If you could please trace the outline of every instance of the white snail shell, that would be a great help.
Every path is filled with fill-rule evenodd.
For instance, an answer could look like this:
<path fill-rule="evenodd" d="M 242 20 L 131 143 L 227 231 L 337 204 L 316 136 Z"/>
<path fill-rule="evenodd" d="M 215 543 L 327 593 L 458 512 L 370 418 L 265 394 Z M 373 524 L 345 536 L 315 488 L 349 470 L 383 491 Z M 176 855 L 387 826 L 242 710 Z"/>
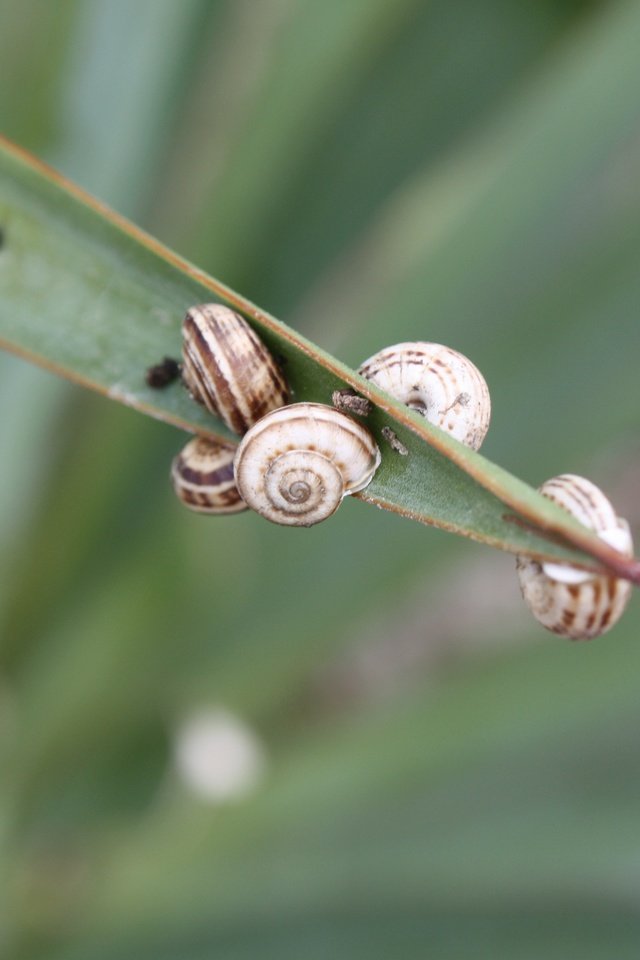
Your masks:
<path fill-rule="evenodd" d="M 598 575 L 561 563 L 539 563 L 526 557 L 517 557 L 517 569 L 522 593 L 526 603 L 538 621 L 549 630 L 559 635 L 573 639 L 591 639 L 608 631 L 621 618 L 631 593 L 631 584 L 622 579 L 606 575 Z M 540 492 L 561 506 L 610 545 L 627 556 L 633 556 L 633 543 L 627 522 L 617 516 L 610 502 L 597 486 L 584 478 L 570 474 L 564 474 L 546 481 L 540 488 Z"/>
<path fill-rule="evenodd" d="M 380 462 L 380 452 L 372 435 L 366 427 L 333 408 L 315 403 L 297 403 L 270 413 L 249 430 L 239 445 L 235 461 L 235 477 L 238 490 L 248 506 L 275 523 L 309 527 L 333 515 L 344 497 L 364 489 L 371 480 Z"/>
<path fill-rule="evenodd" d="M 475 365 L 461 353 L 441 344 L 426 342 L 406 342 L 387 347 L 371 357 L 362 364 L 358 372 L 401 402 L 420 413 L 430 422 L 451 434 L 456 439 L 475 450 L 479 449 L 488 430 L 491 413 L 490 395 L 485 379 Z"/>
<path fill-rule="evenodd" d="M 171 471 L 171 478 L 175 492 L 184 505 L 197 512 L 212 514 L 230 514 L 245 510 L 246 506 L 236 487 L 233 470 L 235 452 L 213 441 L 203 437 L 194 437 L 173 460 Z"/>
<path fill-rule="evenodd" d="M 230 429 L 237 433 L 242 434 L 268 412 L 285 404 L 289 396 L 287 384 L 273 357 L 245 319 L 226 306 L 218 304 L 205 304 L 189 308 L 183 323 L 183 358 L 182 379 L 193 397 L 215 415 L 220 417 Z"/>

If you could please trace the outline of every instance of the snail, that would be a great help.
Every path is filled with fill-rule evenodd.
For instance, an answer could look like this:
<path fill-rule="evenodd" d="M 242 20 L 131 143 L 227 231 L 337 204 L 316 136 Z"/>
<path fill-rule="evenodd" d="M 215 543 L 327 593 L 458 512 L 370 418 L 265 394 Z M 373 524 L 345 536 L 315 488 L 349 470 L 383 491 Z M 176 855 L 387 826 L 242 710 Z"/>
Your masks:
<path fill-rule="evenodd" d="M 517 557 L 517 571 L 524 600 L 536 619 L 549 630 L 559 635 L 573 639 L 591 639 L 608 631 L 621 617 L 631 593 L 631 584 L 625 580 L 604 574 L 596 574 L 562 563 L 539 563 L 526 557 Z M 609 500 L 597 486 L 588 480 L 572 474 L 563 474 L 547 481 L 539 488 L 541 493 L 565 509 L 608 544 L 627 556 L 632 556 L 634 547 L 627 522 L 617 516 Z"/>
<path fill-rule="evenodd" d="M 475 450 L 479 449 L 488 430 L 491 412 L 490 394 L 485 379 L 473 363 L 457 351 L 443 345 L 429 342 L 406 342 L 387 347 L 366 360 L 358 370 L 361 375 L 389 393 L 396 399 L 420 413 L 430 422 L 451 434 L 454 438 Z"/>
<path fill-rule="evenodd" d="M 331 407 L 316 403 L 297 403 L 269 413 L 246 433 L 238 448 L 235 460 L 235 480 L 240 494 L 249 506 L 270 521 L 281 524 L 309 527 L 331 516 L 337 509 L 344 497 L 364 489 L 370 482 L 380 462 L 380 452 L 370 431 L 364 426 Z"/>
<path fill-rule="evenodd" d="M 171 469 L 171 478 L 175 492 L 184 505 L 190 509 L 201 513 L 218 514 L 237 513 L 247 508 L 234 482 L 233 465 L 235 451 L 203 437 L 196 437 L 189 441 L 173 461 Z"/>
<path fill-rule="evenodd" d="M 243 317 L 224 305 L 216 304 L 205 304 L 192 307 L 187 311 L 182 327 L 183 343 L 182 380 L 192 396 L 212 413 L 220 417 L 232 431 L 241 434 L 270 411 L 285 404 L 289 397 L 288 386 L 273 357 Z"/>

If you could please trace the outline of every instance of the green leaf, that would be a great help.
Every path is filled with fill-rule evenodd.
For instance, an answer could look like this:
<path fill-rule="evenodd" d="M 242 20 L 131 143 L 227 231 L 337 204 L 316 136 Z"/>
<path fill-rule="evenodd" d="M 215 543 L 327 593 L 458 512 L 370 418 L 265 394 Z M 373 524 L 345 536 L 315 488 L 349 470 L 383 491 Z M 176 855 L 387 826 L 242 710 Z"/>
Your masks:
<path fill-rule="evenodd" d="M 310 342 L 228 288 L 196 268 L 8 142 L 1 141 L 0 160 L 2 250 L 0 254 L 0 343 L 6 348 L 120 402 L 185 429 L 231 441 L 230 433 L 190 399 L 178 383 L 160 393 L 145 385 L 145 369 L 164 355 L 180 355 L 180 319 L 188 305 L 214 299 L 226 302 L 247 316 L 271 349 L 282 360 L 295 399 L 330 403 L 333 390 L 347 386 L 369 398 L 376 407 L 367 421 L 384 452 L 381 467 L 361 499 L 423 523 L 434 525 L 508 551 L 537 557 L 570 560 L 584 567 L 609 570 L 640 583 L 640 563 L 622 556 L 534 490 L 431 425 Z M 409 452 L 405 457 L 392 450 L 381 434 L 384 427 L 390 427 Z"/>

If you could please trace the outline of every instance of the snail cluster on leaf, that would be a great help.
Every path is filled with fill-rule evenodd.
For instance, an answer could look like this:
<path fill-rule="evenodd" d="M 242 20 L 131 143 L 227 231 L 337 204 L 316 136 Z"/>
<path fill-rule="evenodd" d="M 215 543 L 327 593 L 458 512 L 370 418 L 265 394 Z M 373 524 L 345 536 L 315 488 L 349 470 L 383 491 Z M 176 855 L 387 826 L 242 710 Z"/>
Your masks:
<path fill-rule="evenodd" d="M 183 323 L 183 349 L 182 380 L 192 396 L 244 438 L 236 451 L 203 437 L 190 441 L 173 462 L 171 475 L 175 492 L 184 504 L 195 511 L 217 514 L 238 512 L 249 507 L 276 524 L 309 527 L 333 515 L 345 496 L 360 491 L 370 482 L 380 462 L 380 451 L 368 428 L 335 408 L 315 403 L 287 404 L 291 392 L 274 358 L 243 317 L 223 305 L 205 305 L 190 308 Z"/>
<path fill-rule="evenodd" d="M 355 415 L 365 420 L 371 408 L 369 401 L 343 390 L 333 393 L 333 406 L 309 402 L 291 403 L 291 392 L 279 364 L 244 318 L 220 303 L 190 307 L 182 324 L 183 353 L 181 366 L 167 358 L 148 372 L 148 384 L 163 387 L 178 371 L 193 398 L 243 438 L 236 449 L 200 436 L 191 440 L 173 461 L 171 473 L 174 490 L 184 505 L 203 514 L 234 514 L 248 508 L 281 525 L 309 527 L 331 516 L 345 497 L 363 490 L 371 482 L 382 458 L 372 432 Z M 474 364 L 461 353 L 441 344 L 421 341 L 401 343 L 385 348 L 363 362 L 357 372 L 474 451 L 479 449 L 488 430 L 492 410 L 487 382 Z M 571 639 L 589 639 L 608 631 L 622 615 L 632 588 L 627 581 L 608 575 L 588 572 L 564 563 L 540 563 L 527 557 L 517 557 L 517 571 L 524 600 L 537 620 L 547 629 Z M 634 551 L 627 522 L 618 517 L 605 495 L 591 482 L 569 473 L 548 480 L 539 490 L 620 552 L 630 557 Z M 381 432 L 395 451 L 408 456 L 408 451 L 387 426 Z"/>

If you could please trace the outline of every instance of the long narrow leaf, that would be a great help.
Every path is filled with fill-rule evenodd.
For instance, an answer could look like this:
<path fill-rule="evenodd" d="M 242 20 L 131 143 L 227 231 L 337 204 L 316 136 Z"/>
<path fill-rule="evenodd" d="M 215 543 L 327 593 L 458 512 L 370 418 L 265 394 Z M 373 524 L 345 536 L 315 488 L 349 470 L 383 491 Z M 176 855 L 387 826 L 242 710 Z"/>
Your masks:
<path fill-rule="evenodd" d="M 233 442 L 227 430 L 194 403 L 178 383 L 160 393 L 145 385 L 145 369 L 164 355 L 180 355 L 180 320 L 188 305 L 211 300 L 225 301 L 246 315 L 284 365 L 295 399 L 330 403 L 333 390 L 349 386 L 370 399 L 375 408 L 368 420 L 384 452 L 381 468 L 361 499 L 419 521 L 434 525 L 509 551 L 544 559 L 565 559 L 588 568 L 607 569 L 640 584 L 640 562 L 622 556 L 537 492 L 439 430 L 304 338 L 222 284 L 203 273 L 40 163 L 6 141 L 0 141 L 0 344 L 7 349 L 123 403 L 183 428 Z M 391 427 L 408 451 L 407 457 L 397 454 L 383 438 L 382 427 Z"/>

